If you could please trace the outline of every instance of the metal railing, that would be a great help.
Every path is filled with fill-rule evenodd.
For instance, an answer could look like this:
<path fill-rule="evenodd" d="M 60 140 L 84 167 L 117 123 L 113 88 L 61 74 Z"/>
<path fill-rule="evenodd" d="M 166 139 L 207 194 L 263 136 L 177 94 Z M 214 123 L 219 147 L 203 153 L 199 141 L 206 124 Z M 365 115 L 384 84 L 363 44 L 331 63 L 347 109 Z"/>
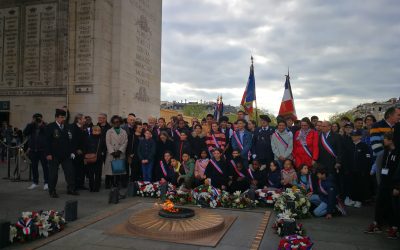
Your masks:
<path fill-rule="evenodd" d="M 30 181 L 32 180 L 31 171 L 31 162 L 27 154 L 27 152 L 25 152 L 24 147 L 27 142 L 29 138 L 25 138 L 25 140 L 21 143 L 17 145 L 11 145 L 7 144 L 0 140 L 0 144 L 4 147 L 3 150 L 6 149 L 7 169 L 7 177 L 2 178 L 4 179 L 8 179 L 14 181 Z M 29 176 L 27 180 L 22 179 L 21 177 L 21 173 L 25 172 L 29 169 Z M 13 159 L 14 161 L 14 168 L 11 176 L 11 165 Z"/>

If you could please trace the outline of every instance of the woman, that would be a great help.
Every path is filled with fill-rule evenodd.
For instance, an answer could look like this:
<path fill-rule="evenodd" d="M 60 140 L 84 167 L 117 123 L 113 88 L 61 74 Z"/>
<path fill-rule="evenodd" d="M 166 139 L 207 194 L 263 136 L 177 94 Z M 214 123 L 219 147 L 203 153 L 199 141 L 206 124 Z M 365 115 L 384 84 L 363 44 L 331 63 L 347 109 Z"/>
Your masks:
<path fill-rule="evenodd" d="M 126 171 L 117 174 L 113 173 L 112 168 L 112 160 L 125 160 L 125 153 L 128 141 L 127 133 L 120 126 L 122 122 L 122 118 L 120 116 L 114 115 L 111 119 L 112 128 L 107 131 L 106 136 L 106 143 L 107 151 L 106 160 L 104 166 L 104 171 L 103 171 L 106 176 L 106 188 L 108 188 L 112 185 L 113 187 L 117 187 L 120 180 L 120 176 L 125 174 Z"/>
<path fill-rule="evenodd" d="M 338 134 L 340 130 L 340 126 L 338 122 L 334 122 L 336 123 L 332 123 L 331 130 L 332 133 L 336 133 Z"/>
<path fill-rule="evenodd" d="M 178 185 L 182 184 L 181 188 L 188 189 L 192 188 L 193 182 L 195 164 L 194 160 L 190 158 L 190 154 L 184 152 L 182 156 L 182 162 L 179 176 L 177 180 L 178 184 Z"/>
<path fill-rule="evenodd" d="M 198 186 L 203 184 L 206 177 L 204 173 L 207 166 L 209 162 L 209 158 L 207 150 L 202 150 L 200 154 L 200 159 L 197 160 L 195 164 L 195 169 L 194 173 L 195 181 L 194 179 L 195 185 L 196 186 Z"/>
<path fill-rule="evenodd" d="M 318 134 L 315 130 L 311 129 L 311 121 L 306 117 L 301 120 L 301 126 L 300 124 L 301 129 L 295 133 L 293 148 L 293 155 L 296 169 L 300 169 L 301 164 L 305 164 L 311 169 L 313 165 L 315 165 L 319 155 L 318 140 Z"/>
<path fill-rule="evenodd" d="M 173 153 L 175 150 L 175 145 L 171 138 L 169 136 L 167 131 L 161 131 L 159 136 L 158 137 L 156 145 L 156 160 L 158 161 L 162 160 L 166 151 L 169 151 Z"/>
<path fill-rule="evenodd" d="M 143 180 L 146 181 L 151 182 L 152 180 L 152 176 L 154 159 L 156 151 L 156 145 L 153 139 L 152 138 L 152 132 L 148 129 L 144 131 L 145 138 L 141 140 L 140 140 L 138 148 L 138 155 L 141 165 L 142 172 L 143 176 Z"/>
<path fill-rule="evenodd" d="M 229 179 L 227 172 L 228 174 L 228 169 L 227 165 L 225 161 L 222 157 L 222 149 L 218 148 L 213 151 L 213 157 L 209 162 L 205 171 L 205 174 L 206 178 L 205 183 L 206 185 L 210 185 L 216 188 L 219 188 L 226 191 Z"/>
<path fill-rule="evenodd" d="M 194 159 L 199 159 L 202 150 L 206 149 L 206 139 L 205 134 L 202 133 L 202 126 L 200 125 L 195 125 L 192 134 L 191 132 L 190 142 Z"/>
<path fill-rule="evenodd" d="M 286 121 L 284 120 L 280 120 L 279 119 L 277 128 L 271 137 L 271 147 L 274 154 L 274 158 L 275 160 L 281 162 L 280 166 L 284 165 L 283 164 L 283 161 L 287 159 L 292 159 L 293 141 L 293 137 L 292 133 L 287 130 L 286 127 Z"/>
<path fill-rule="evenodd" d="M 154 172 L 155 176 L 154 180 L 159 182 L 162 183 L 168 182 L 174 184 L 176 183 L 176 174 L 173 167 L 171 163 L 172 157 L 172 153 L 168 151 L 166 151 L 162 160 L 157 164 Z"/>
<path fill-rule="evenodd" d="M 97 125 L 92 127 L 92 132 L 89 136 L 85 137 L 85 157 L 84 161 L 87 167 L 88 172 L 89 186 L 90 192 L 99 192 L 100 187 L 101 183 L 101 177 L 103 161 L 102 162 L 103 157 L 106 152 L 106 146 L 104 141 L 101 135 L 101 128 Z M 94 157 L 95 161 L 92 162 Z"/>
<path fill-rule="evenodd" d="M 131 164 L 131 178 L 133 181 L 137 181 L 142 180 L 142 173 L 140 160 L 138 156 L 138 148 L 140 140 L 143 138 L 143 132 L 142 134 L 143 129 L 142 124 L 141 122 L 137 122 L 134 124 L 133 143 L 134 149 L 133 151 L 134 153 Z"/>
<path fill-rule="evenodd" d="M 225 134 L 220 132 L 219 130 L 219 126 L 217 122 L 212 122 L 211 125 L 211 131 L 207 134 L 206 139 L 207 150 L 208 148 L 209 152 L 211 152 L 215 149 L 221 149 L 223 152 L 225 149 L 226 141 Z"/>

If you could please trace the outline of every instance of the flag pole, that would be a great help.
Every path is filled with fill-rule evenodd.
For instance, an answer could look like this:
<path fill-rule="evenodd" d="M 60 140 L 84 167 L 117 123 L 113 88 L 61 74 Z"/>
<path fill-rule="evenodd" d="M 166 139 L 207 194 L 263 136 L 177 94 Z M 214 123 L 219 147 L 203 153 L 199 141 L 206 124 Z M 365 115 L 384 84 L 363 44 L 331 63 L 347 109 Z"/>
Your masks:
<path fill-rule="evenodd" d="M 257 103 L 257 99 L 254 100 L 255 104 L 255 110 L 256 120 L 255 118 L 256 122 L 256 126 L 258 126 L 258 110 Z M 255 78 L 254 73 L 253 57 L 251 54 L 251 61 L 253 73 L 254 78 Z M 256 89 L 254 90 L 255 92 L 256 94 Z"/>

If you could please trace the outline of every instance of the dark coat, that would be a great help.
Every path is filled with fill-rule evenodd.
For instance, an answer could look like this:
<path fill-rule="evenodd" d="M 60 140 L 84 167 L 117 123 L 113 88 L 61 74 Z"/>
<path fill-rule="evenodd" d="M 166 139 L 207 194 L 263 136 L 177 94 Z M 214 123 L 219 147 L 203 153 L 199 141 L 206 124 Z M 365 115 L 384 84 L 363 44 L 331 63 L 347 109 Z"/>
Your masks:
<path fill-rule="evenodd" d="M 39 125 L 35 123 L 29 123 L 24 130 L 23 133 L 25 136 L 29 137 L 28 143 L 28 147 L 31 151 L 36 152 L 45 150 L 47 141 L 46 138 L 46 125 L 47 124 L 43 123 Z"/>
<path fill-rule="evenodd" d="M 79 150 L 83 151 L 85 146 L 84 145 L 86 138 L 87 134 L 83 127 L 82 128 L 78 127 L 78 125 L 74 123 L 75 124 L 70 124 L 70 129 L 72 133 L 72 144 L 75 155 L 78 150 Z"/>
<path fill-rule="evenodd" d="M 211 179 L 211 184 L 212 186 L 217 188 L 221 188 L 222 185 L 227 186 L 229 179 L 226 173 L 228 172 L 228 168 L 226 162 L 223 160 L 217 161 L 214 159 L 212 159 L 219 167 L 222 171 L 222 175 L 218 170 L 216 170 L 214 166 L 211 162 L 211 159 L 210 161 L 206 168 L 205 173 L 206 177 Z"/>
<path fill-rule="evenodd" d="M 271 137 L 275 130 L 273 127 L 269 127 L 265 130 L 264 130 L 260 127 L 259 127 L 255 129 L 253 139 L 253 146 L 252 153 L 256 155 L 258 159 L 266 163 L 268 163 L 274 160 L 274 156 L 271 145 Z"/>
<path fill-rule="evenodd" d="M 163 161 L 157 161 L 159 162 L 155 163 L 155 167 L 154 172 L 155 176 L 154 180 L 156 181 L 160 181 L 162 177 L 163 178 L 170 183 L 176 185 L 177 181 L 177 177 L 175 172 L 173 168 L 170 163 L 168 163 L 163 160 Z M 164 167 L 165 167 L 166 173 L 166 175 L 164 175 L 164 173 L 161 167 L 161 162 L 162 162 Z"/>
<path fill-rule="evenodd" d="M 158 138 L 156 145 L 156 158 L 158 161 L 163 159 L 164 155 L 164 153 L 167 151 L 169 151 L 173 154 L 171 155 L 175 155 L 175 145 L 173 141 L 168 139 L 167 139 L 165 143 L 159 139 Z"/>
<path fill-rule="evenodd" d="M 277 169 L 273 172 L 269 172 L 267 178 L 267 186 L 269 187 L 276 188 L 280 188 L 282 187 L 281 180 L 281 171 L 278 169 Z"/>
<path fill-rule="evenodd" d="M 72 142 L 72 133 L 68 127 L 69 126 L 64 125 L 64 128 L 61 130 L 55 121 L 51 123 L 46 126 L 46 137 L 47 141 L 46 146 L 46 155 L 50 155 L 59 159 L 60 160 L 64 160 L 70 157 L 74 150 Z"/>
<path fill-rule="evenodd" d="M 154 159 L 156 151 L 156 145 L 153 139 L 152 138 L 148 140 L 144 139 L 143 139 L 139 141 L 138 150 L 138 154 L 139 160 L 147 160 L 150 162 L 154 162 Z"/>
<path fill-rule="evenodd" d="M 192 157 L 193 154 L 190 142 L 188 141 L 190 140 L 184 140 L 186 141 L 177 140 L 179 141 L 175 141 L 175 156 L 178 161 L 182 161 L 182 155 L 183 153 L 187 153 Z"/>
<path fill-rule="evenodd" d="M 323 133 L 320 134 L 318 140 L 319 156 L 317 162 L 327 169 L 328 173 L 334 173 L 337 171 L 334 167 L 336 163 L 341 163 L 342 159 L 342 141 L 340 135 L 330 132 L 326 140 L 328 144 L 332 149 L 336 157 L 332 156 L 325 148 L 322 144 L 322 139 Z"/>
<path fill-rule="evenodd" d="M 192 151 L 193 156 L 195 159 L 199 159 L 200 157 L 201 151 L 206 150 L 207 150 L 206 143 L 206 137 L 204 136 L 194 136 L 192 135 L 189 139 Z"/>
<path fill-rule="evenodd" d="M 336 191 L 333 183 L 329 180 L 320 180 L 322 181 L 317 180 L 317 188 L 315 192 L 317 194 L 318 194 L 321 201 L 327 204 L 327 213 L 331 214 L 334 212 L 336 203 Z M 327 194 L 322 191 L 320 187 L 321 186 Z"/>

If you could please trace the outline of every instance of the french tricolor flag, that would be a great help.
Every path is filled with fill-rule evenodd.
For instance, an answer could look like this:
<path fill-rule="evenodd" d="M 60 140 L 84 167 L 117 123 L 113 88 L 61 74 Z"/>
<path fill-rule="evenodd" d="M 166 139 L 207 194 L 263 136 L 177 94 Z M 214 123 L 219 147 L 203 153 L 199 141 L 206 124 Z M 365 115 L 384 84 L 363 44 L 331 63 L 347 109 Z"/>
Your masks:
<path fill-rule="evenodd" d="M 297 120 L 297 117 L 295 109 L 294 100 L 291 88 L 289 72 L 288 71 L 288 75 L 286 75 L 285 88 L 281 104 L 279 111 L 279 115 L 284 117 L 287 116 L 292 116 L 293 120 Z"/>

